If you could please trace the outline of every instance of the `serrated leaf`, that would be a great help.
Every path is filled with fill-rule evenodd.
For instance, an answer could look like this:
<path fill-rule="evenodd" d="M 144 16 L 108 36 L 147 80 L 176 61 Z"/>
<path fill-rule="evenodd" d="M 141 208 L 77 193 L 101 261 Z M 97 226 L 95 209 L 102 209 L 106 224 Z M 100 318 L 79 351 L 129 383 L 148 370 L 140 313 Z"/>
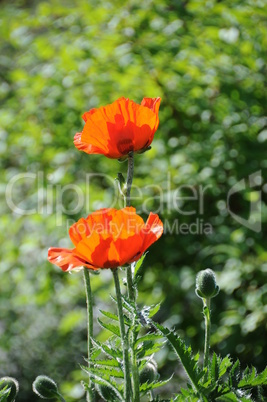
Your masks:
<path fill-rule="evenodd" d="M 131 317 L 134 313 L 135 315 L 135 307 L 131 302 L 126 296 L 122 295 L 122 304 L 124 311 L 125 312 L 129 313 L 129 314 Z M 110 295 L 111 299 L 117 304 L 117 300 L 114 296 Z"/>
<path fill-rule="evenodd" d="M 180 390 L 182 394 L 186 397 L 190 396 L 191 392 L 192 391 L 182 388 Z"/>
<path fill-rule="evenodd" d="M 232 388 L 236 388 L 237 385 L 240 379 L 240 363 L 238 359 L 234 364 L 229 373 L 229 387 Z"/>
<path fill-rule="evenodd" d="M 232 366 L 232 363 L 230 358 L 228 357 L 230 356 L 227 356 L 221 360 L 219 370 L 219 378 L 220 378 L 227 372 L 228 368 Z"/>
<path fill-rule="evenodd" d="M 123 402 L 124 400 L 124 399 L 119 391 L 119 389 L 118 384 L 117 384 L 111 380 L 108 380 L 101 377 L 94 373 L 90 373 L 91 375 L 94 379 L 94 381 L 96 384 L 103 385 L 107 386 L 113 390 L 116 395 L 119 399 L 119 400 Z M 87 384 L 84 384 L 85 388 L 89 388 L 85 385 Z"/>
<path fill-rule="evenodd" d="M 144 342 L 141 348 L 137 349 L 137 357 L 138 359 L 142 359 L 155 354 L 157 352 L 162 349 L 162 343 L 158 343 L 147 341 L 145 342 Z"/>
<path fill-rule="evenodd" d="M 119 326 L 113 325 L 115 324 L 105 323 L 98 318 L 98 322 L 102 328 L 106 329 L 113 333 L 115 335 L 119 337 L 120 337 L 120 330 Z"/>
<path fill-rule="evenodd" d="M 108 318 L 114 321 L 119 322 L 118 316 L 117 315 L 107 311 L 101 310 L 100 311 L 102 314 L 103 315 Z M 124 317 L 124 323 L 128 326 L 132 325 L 131 324 L 130 320 L 125 316 Z"/>
<path fill-rule="evenodd" d="M 252 387 L 257 386 L 267 385 L 267 368 L 266 366 L 265 370 L 258 374 L 255 368 L 256 367 L 252 367 L 251 371 L 245 370 L 244 375 L 243 373 L 243 378 L 239 381 L 238 386 L 240 388 Z"/>
<path fill-rule="evenodd" d="M 140 392 L 147 393 L 147 391 L 155 389 L 165 385 L 171 380 L 173 376 L 172 375 L 169 379 L 157 382 L 151 383 L 145 383 L 140 386 Z"/>
<path fill-rule="evenodd" d="M 155 305 L 150 307 L 150 308 L 149 312 L 148 317 L 151 318 L 158 312 L 161 306 L 161 303 L 159 303 Z"/>
<path fill-rule="evenodd" d="M 92 352 L 91 355 L 91 359 L 93 360 L 97 358 L 101 353 L 101 349 L 95 347 Z"/>
<path fill-rule="evenodd" d="M 168 340 L 172 346 L 181 362 L 185 371 L 187 374 L 195 390 L 198 391 L 201 389 L 201 384 L 200 386 L 199 381 L 203 374 L 202 370 L 199 369 L 196 362 L 192 357 L 191 348 L 187 346 L 183 340 L 176 334 L 168 329 L 159 324 L 155 323 L 154 324 L 157 328 Z"/>
<path fill-rule="evenodd" d="M 7 399 L 10 393 L 11 389 L 11 388 L 6 386 L 6 387 L 1 390 L 0 393 L 0 402 L 7 402 L 8 399 Z"/>
<path fill-rule="evenodd" d="M 213 355 L 210 369 L 210 373 L 212 377 L 212 381 L 216 383 L 219 377 L 219 368 L 218 359 L 216 353 L 213 353 Z"/>
<path fill-rule="evenodd" d="M 139 338 L 135 341 L 135 349 L 136 349 L 138 345 L 144 342 L 148 341 L 152 342 L 163 338 L 163 336 L 159 334 L 153 333 L 149 333 Z"/>
<path fill-rule="evenodd" d="M 119 320 L 117 315 L 107 311 L 101 310 L 99 310 L 101 314 L 105 316 L 106 317 L 118 322 Z"/>
<path fill-rule="evenodd" d="M 216 401 L 221 402 L 253 402 L 253 399 L 252 401 L 251 396 L 237 396 L 234 392 L 230 392 L 218 398 L 216 398 Z"/>
<path fill-rule="evenodd" d="M 147 324 L 154 324 L 150 322 L 149 318 L 151 318 L 159 311 L 161 304 L 162 303 L 158 303 L 158 304 L 150 306 L 144 306 L 140 312 L 139 311 L 138 316 L 142 316 L 145 321 L 148 321 Z"/>
<path fill-rule="evenodd" d="M 184 395 L 177 395 L 175 399 L 170 401 L 177 402 L 199 402 L 199 397 L 197 397 L 193 395 L 191 395 L 187 396 L 187 398 L 185 401 Z"/>
<path fill-rule="evenodd" d="M 129 312 L 129 313 L 133 314 L 135 311 L 135 307 L 131 301 L 124 295 L 122 295 L 122 302 L 123 308 Z"/>
<path fill-rule="evenodd" d="M 116 349 L 99 342 L 94 339 L 93 338 L 93 343 L 105 354 L 109 357 L 116 359 L 117 358 L 122 359 L 122 351 L 116 348 Z"/>
<path fill-rule="evenodd" d="M 103 360 L 94 360 L 90 361 L 92 362 L 94 366 L 102 366 L 109 367 L 120 368 L 121 366 L 119 362 L 117 360 L 113 359 L 107 359 Z"/>
<path fill-rule="evenodd" d="M 119 378 L 124 378 L 123 373 L 120 369 L 118 370 L 111 368 L 107 369 L 103 367 L 99 367 L 95 368 L 85 366 L 81 366 L 82 369 L 89 374 L 93 374 L 101 377 L 101 378 L 110 380 L 110 377 Z"/>
<path fill-rule="evenodd" d="M 147 253 L 148 252 L 144 253 L 141 257 L 134 265 L 134 278 L 136 278 L 138 272 L 141 268 L 145 258 L 147 254 Z"/>

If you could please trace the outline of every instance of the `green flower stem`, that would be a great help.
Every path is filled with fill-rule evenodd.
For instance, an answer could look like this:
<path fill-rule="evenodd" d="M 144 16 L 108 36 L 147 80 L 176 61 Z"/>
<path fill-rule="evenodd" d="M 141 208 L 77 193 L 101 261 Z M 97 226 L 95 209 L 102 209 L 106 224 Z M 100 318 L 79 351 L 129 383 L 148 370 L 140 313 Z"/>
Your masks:
<path fill-rule="evenodd" d="M 131 266 L 127 266 L 126 271 L 127 280 L 127 284 L 128 296 L 131 301 L 135 302 L 136 297 L 135 296 L 135 288 L 133 283 L 133 279 L 132 266 L 130 265 Z"/>
<path fill-rule="evenodd" d="M 140 386 L 139 373 L 134 346 L 136 339 L 135 332 L 133 328 L 133 330 L 131 336 L 131 357 L 132 369 L 133 389 L 133 402 L 140 402 Z M 134 321 L 134 326 L 135 328 L 135 319 Z"/>
<path fill-rule="evenodd" d="M 140 386 L 139 375 L 138 364 L 137 364 L 135 348 L 134 348 L 136 340 L 136 334 L 135 330 L 136 326 L 136 318 L 135 314 L 133 314 L 132 323 L 132 330 L 130 339 L 131 357 L 131 362 L 133 389 L 133 401 L 135 402 L 139 402 L 140 400 Z M 129 267 L 127 267 L 127 275 L 128 291 L 129 299 L 133 302 L 135 306 L 135 310 L 137 310 L 136 299 L 136 289 L 133 283 L 132 276 L 132 265 Z"/>
<path fill-rule="evenodd" d="M 205 298 L 207 299 L 203 299 L 204 307 L 203 311 L 205 319 L 205 338 L 204 355 L 204 359 L 203 368 L 207 368 L 208 369 L 209 358 L 210 340 L 210 331 L 211 327 L 210 312 L 210 298 Z"/>
<path fill-rule="evenodd" d="M 133 179 L 134 171 L 134 154 L 133 152 L 129 152 L 128 157 L 128 166 L 126 184 L 126 206 L 130 206 L 131 202 L 130 196 Z"/>
<path fill-rule="evenodd" d="M 60 394 L 58 394 L 58 399 L 59 397 L 60 402 L 66 402 L 62 395 Z"/>
<path fill-rule="evenodd" d="M 133 179 L 134 171 L 134 154 L 133 152 L 129 152 L 128 157 L 128 166 L 126 184 L 126 206 L 129 207 L 131 203 L 131 199 L 130 196 Z M 135 299 L 135 291 L 133 283 L 133 276 L 131 266 L 128 266 L 126 269 L 127 277 L 127 281 L 128 295 L 131 301 Z"/>
<path fill-rule="evenodd" d="M 125 332 L 124 318 L 123 314 L 122 299 L 119 280 L 117 269 L 112 269 L 114 280 L 116 292 L 119 321 L 120 331 L 122 343 L 123 352 L 124 374 L 124 382 L 125 386 L 124 393 L 125 402 L 131 402 L 131 384 L 130 371 L 129 358 L 128 343 L 128 339 Z"/>
<path fill-rule="evenodd" d="M 140 402 L 140 386 L 138 366 L 136 358 L 135 348 L 134 347 L 136 339 L 135 326 L 136 328 L 135 316 L 134 314 L 132 323 L 133 327 L 131 334 L 130 340 L 131 358 L 131 366 L 133 386 L 133 402 Z M 128 155 L 128 167 L 126 183 L 126 206 L 131 206 L 131 200 L 130 196 L 133 179 L 134 171 L 134 153 L 130 152 Z M 135 286 L 133 282 L 133 276 L 132 267 L 131 265 L 126 268 L 127 283 L 128 295 L 130 300 L 134 303 L 136 308 L 136 291 Z"/>
<path fill-rule="evenodd" d="M 84 279 L 86 296 L 87 312 L 87 334 L 88 342 L 87 346 L 88 358 L 88 367 L 90 370 L 91 364 L 91 355 L 93 347 L 92 341 L 93 333 L 93 308 L 92 295 L 89 269 L 85 268 L 84 267 L 83 273 L 84 271 Z M 87 395 L 87 402 L 94 402 L 95 400 L 95 391 L 91 376 L 89 372 L 89 377 Z"/>

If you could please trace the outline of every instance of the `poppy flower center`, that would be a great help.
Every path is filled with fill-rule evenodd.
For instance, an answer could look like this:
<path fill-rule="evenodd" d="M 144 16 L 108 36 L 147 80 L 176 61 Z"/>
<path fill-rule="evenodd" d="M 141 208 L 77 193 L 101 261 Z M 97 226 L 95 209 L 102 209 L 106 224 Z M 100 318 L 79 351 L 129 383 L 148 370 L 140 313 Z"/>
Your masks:
<path fill-rule="evenodd" d="M 134 150 L 134 146 L 133 143 L 131 139 L 122 139 L 124 140 L 120 140 L 117 144 L 117 148 L 119 152 L 123 155 L 125 155 Z"/>

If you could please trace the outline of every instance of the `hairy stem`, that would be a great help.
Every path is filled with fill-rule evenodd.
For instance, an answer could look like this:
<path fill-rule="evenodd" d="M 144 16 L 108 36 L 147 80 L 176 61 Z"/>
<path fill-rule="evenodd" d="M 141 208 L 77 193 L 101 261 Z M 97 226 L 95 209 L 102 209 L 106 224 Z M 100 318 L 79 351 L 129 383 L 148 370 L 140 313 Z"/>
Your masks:
<path fill-rule="evenodd" d="M 133 330 L 131 336 L 131 358 L 132 368 L 133 388 L 133 402 L 140 402 L 140 386 L 139 373 L 134 346 L 136 339 L 136 334 L 134 330 L 133 328 Z M 134 326 L 135 328 L 135 319 L 134 321 Z"/>
<path fill-rule="evenodd" d="M 86 268 L 84 268 L 84 278 L 86 298 L 87 310 L 87 340 L 88 366 L 89 370 L 91 366 L 91 355 L 93 346 L 92 342 L 93 332 L 93 310 L 92 295 L 89 270 Z M 94 385 L 92 381 L 90 373 L 89 372 L 89 377 L 87 395 L 87 402 L 94 402 L 95 400 L 95 392 Z"/>
<path fill-rule="evenodd" d="M 204 359 L 203 368 L 207 367 L 208 370 L 209 359 L 210 339 L 211 320 L 210 319 L 210 300 L 208 297 L 207 299 L 203 299 L 204 307 L 204 311 L 203 309 L 205 320 L 205 336 L 204 355 Z"/>
<path fill-rule="evenodd" d="M 135 296 L 135 287 L 133 281 L 133 277 L 132 266 L 130 265 L 131 266 L 127 266 L 126 270 L 127 280 L 127 284 L 128 296 L 131 301 L 135 302 L 136 297 Z"/>
<path fill-rule="evenodd" d="M 131 360 L 131 366 L 133 386 L 133 402 L 140 402 L 140 386 L 138 366 L 136 358 L 136 355 L 134 346 L 136 339 L 135 326 L 136 328 L 135 315 L 133 315 L 132 325 L 133 327 L 130 338 Z M 133 179 L 134 171 L 134 155 L 132 151 L 128 155 L 128 167 L 126 185 L 126 206 L 131 206 L 131 200 L 130 196 Z M 126 268 L 127 282 L 128 296 L 130 300 L 134 303 L 136 309 L 136 291 L 135 286 L 133 282 L 133 273 L 131 265 Z"/>
<path fill-rule="evenodd" d="M 128 157 L 128 166 L 126 184 L 126 206 L 130 206 L 131 202 L 130 196 L 133 179 L 134 171 L 134 154 L 133 152 L 129 152 Z"/>
<path fill-rule="evenodd" d="M 123 352 L 123 357 L 124 379 L 124 394 L 125 402 L 130 402 L 131 394 L 131 384 L 130 371 L 129 358 L 128 343 L 128 339 L 125 332 L 124 318 L 123 313 L 122 303 L 122 299 L 119 280 L 117 269 L 112 269 L 114 280 L 116 292 L 119 321 L 120 330 Z"/>

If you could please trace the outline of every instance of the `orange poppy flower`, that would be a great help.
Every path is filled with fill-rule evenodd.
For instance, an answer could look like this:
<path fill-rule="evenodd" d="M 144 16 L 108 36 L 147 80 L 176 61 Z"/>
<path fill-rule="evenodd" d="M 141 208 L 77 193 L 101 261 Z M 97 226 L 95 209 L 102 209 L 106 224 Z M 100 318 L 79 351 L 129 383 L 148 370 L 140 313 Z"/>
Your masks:
<path fill-rule="evenodd" d="M 58 266 L 64 271 L 70 271 L 76 268 L 84 266 L 90 269 L 95 270 L 101 268 L 114 268 L 137 261 L 150 245 L 156 241 L 163 233 L 163 225 L 157 214 L 150 213 L 146 224 L 143 220 L 136 212 L 135 208 L 131 207 L 127 207 L 120 210 L 117 210 L 112 208 L 104 209 L 94 212 L 85 219 L 83 218 L 70 227 L 69 235 L 75 247 L 74 249 L 56 248 L 50 248 L 48 251 L 48 260 L 52 263 Z"/>
<path fill-rule="evenodd" d="M 82 133 L 77 133 L 74 138 L 74 143 L 77 148 L 89 154 L 102 154 L 110 158 L 120 158 L 124 157 L 130 152 L 144 151 L 150 146 L 159 123 L 158 114 L 161 98 L 144 98 L 140 105 L 131 100 L 122 97 L 111 104 L 97 109 L 93 109 L 86 113 L 82 116 L 85 123 Z"/>

